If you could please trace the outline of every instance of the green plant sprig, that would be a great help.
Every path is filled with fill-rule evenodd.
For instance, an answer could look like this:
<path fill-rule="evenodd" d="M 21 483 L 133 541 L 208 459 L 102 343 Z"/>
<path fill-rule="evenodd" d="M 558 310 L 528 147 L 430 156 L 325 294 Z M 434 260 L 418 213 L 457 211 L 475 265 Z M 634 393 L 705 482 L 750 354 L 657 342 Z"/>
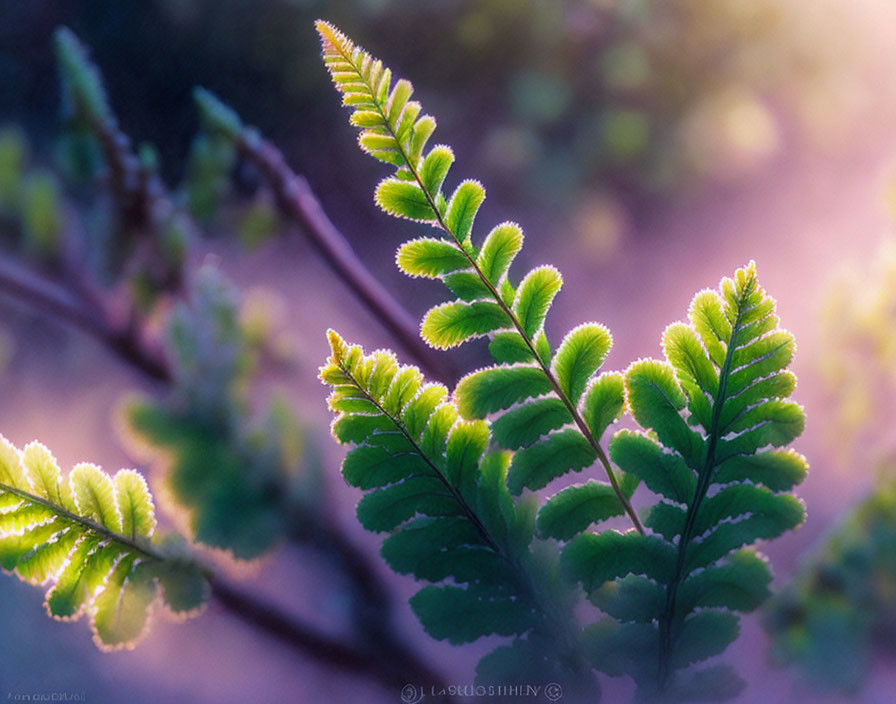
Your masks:
<path fill-rule="evenodd" d="M 33 442 L 21 452 L 0 435 L 0 567 L 14 571 L 22 580 L 36 584 L 53 583 L 46 597 L 47 611 L 57 619 L 74 620 L 88 612 L 95 641 L 104 650 L 133 648 L 147 630 L 151 605 L 160 597 L 171 612 L 182 617 L 197 614 L 209 596 L 211 571 L 168 544 L 153 542 L 156 523 L 152 497 L 143 478 L 135 471 L 125 469 L 110 477 L 93 464 L 78 464 L 64 480 L 55 459 L 43 445 Z"/>
<path fill-rule="evenodd" d="M 582 584 L 592 601 L 609 616 L 586 628 L 595 667 L 611 674 L 630 673 L 646 696 L 714 691 L 719 698 L 735 694 L 744 684 L 732 669 L 720 664 L 692 673 L 688 680 L 676 676 L 676 672 L 722 652 L 738 635 L 738 612 L 754 611 L 768 596 L 772 575 L 767 562 L 749 547 L 759 540 L 773 539 L 803 523 L 805 512 L 802 502 L 789 492 L 807 473 L 807 460 L 792 450 L 780 450 L 801 434 L 806 420 L 802 408 L 790 399 L 797 378 L 787 369 L 795 348 L 793 336 L 778 327 L 774 301 L 759 285 L 753 262 L 722 282 L 718 292 L 707 290 L 696 295 L 690 308 L 689 322 L 670 325 L 662 337 L 666 361 L 646 359 L 633 363 L 626 373 L 627 403 L 633 417 L 647 432 L 618 431 L 610 443 L 610 456 L 623 471 L 637 475 L 661 499 L 649 509 L 645 523 L 654 536 L 627 536 L 612 532 L 579 535 L 564 547 L 563 561 L 568 575 Z"/>
<path fill-rule="evenodd" d="M 563 280 L 553 267 L 542 267 L 527 274 L 517 291 L 506 279 L 506 272 L 522 244 L 522 232 L 509 222 L 494 228 L 478 252 L 471 239 L 473 221 L 486 193 L 478 181 L 463 181 L 449 200 L 440 191 L 455 156 L 447 146 L 437 146 L 424 156 L 424 148 L 435 127 L 435 120 L 426 114 L 420 118 L 421 104 L 410 100 L 414 87 L 404 78 L 391 85 L 391 72 L 329 23 L 317 21 L 325 62 L 345 104 L 353 108 L 352 123 L 362 128 L 359 140 L 362 149 L 376 158 L 397 167 L 396 177 L 383 180 L 377 188 L 376 202 L 387 213 L 432 225 L 449 236 L 447 240 L 418 239 L 405 244 L 398 253 L 398 266 L 411 275 L 442 279 L 461 300 L 435 307 L 427 313 L 420 330 L 425 340 L 435 348 L 453 347 L 475 336 L 494 335 L 490 349 L 498 362 L 534 362 L 565 411 L 553 414 L 548 430 L 572 421 L 589 449 L 573 448 L 575 458 L 567 469 L 581 469 L 598 459 L 620 504 L 640 533 L 644 530 L 630 502 L 630 494 L 617 477 L 594 429 L 604 430 L 606 423 L 588 423 L 570 391 L 583 389 L 562 384 L 555 369 L 559 359 L 584 370 L 584 385 L 603 361 L 612 339 L 602 326 L 583 326 L 572 332 L 571 349 L 553 356 L 543 330 L 545 316 Z M 457 388 L 459 407 L 464 416 L 477 417 L 464 398 L 476 381 L 493 371 L 503 374 L 514 367 L 498 366 L 467 377 Z M 523 478 L 513 486 L 538 488 L 554 477 Z M 561 434 L 552 441 L 570 444 L 569 436 Z M 540 451 L 536 450 L 516 456 L 529 459 Z M 517 341 L 507 340 L 508 325 Z"/>
<path fill-rule="evenodd" d="M 328 332 L 332 355 L 321 371 L 321 379 L 333 389 L 328 403 L 336 415 L 331 429 L 339 442 L 354 445 L 345 458 L 342 472 L 347 482 L 367 492 L 358 505 L 358 518 L 367 530 L 389 533 L 381 553 L 394 570 L 437 584 L 450 579 L 454 584 L 424 587 L 411 600 L 412 607 L 430 636 L 459 644 L 492 634 L 516 637 L 511 646 L 502 646 L 479 664 L 477 681 L 502 682 L 524 663 L 542 663 L 529 676 L 560 676 L 593 693 L 597 685 L 578 643 L 579 628 L 571 614 L 568 588 L 545 579 L 545 574 L 558 573 L 557 554 L 544 551 L 534 536 L 534 503 L 515 505 L 504 483 L 509 457 L 505 451 L 489 451 L 490 438 L 486 422 L 462 420 L 442 385 L 426 382 L 417 368 L 400 365 L 392 354 L 381 350 L 365 356 L 360 347 L 348 345 L 336 332 Z"/>

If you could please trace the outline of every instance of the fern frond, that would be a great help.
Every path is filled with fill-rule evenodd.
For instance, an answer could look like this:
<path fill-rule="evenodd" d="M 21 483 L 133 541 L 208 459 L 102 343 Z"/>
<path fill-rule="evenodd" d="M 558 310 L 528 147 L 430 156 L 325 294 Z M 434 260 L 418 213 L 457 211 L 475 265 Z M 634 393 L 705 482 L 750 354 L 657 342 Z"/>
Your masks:
<path fill-rule="evenodd" d="M 198 611 L 209 594 L 203 570 L 184 556 L 172 555 L 153 541 L 156 524 L 152 497 L 144 479 L 136 472 L 124 469 L 111 477 L 93 464 L 79 464 L 64 478 L 50 450 L 35 441 L 21 451 L 0 435 L 0 567 L 33 584 L 50 584 L 45 603 L 49 614 L 60 620 L 76 620 L 87 613 L 97 646 L 106 650 L 133 648 L 147 631 L 152 606 L 160 601 L 171 611 L 185 616 Z"/>
<path fill-rule="evenodd" d="M 722 283 L 718 292 L 704 290 L 693 299 L 688 322 L 670 325 L 662 338 L 666 361 L 642 360 L 631 365 L 626 374 L 627 406 L 645 432 L 619 431 L 610 442 L 610 456 L 622 470 L 638 477 L 659 497 L 644 523 L 655 535 L 584 534 L 569 542 L 563 554 L 567 572 L 584 586 L 592 601 L 610 616 L 586 631 L 596 668 L 630 673 L 644 689 L 690 690 L 702 682 L 720 686 L 725 679 L 735 691 L 736 675 L 716 669 L 693 673 L 688 681 L 673 677 L 674 672 L 719 653 L 738 635 L 736 612 L 753 610 L 767 597 L 771 574 L 766 561 L 749 547 L 759 540 L 771 539 L 801 524 L 805 516 L 802 502 L 787 492 L 806 475 L 806 460 L 791 450 L 781 450 L 803 432 L 803 409 L 789 399 L 797 380 L 787 369 L 795 348 L 793 336 L 779 328 L 774 301 L 759 285 L 753 262 Z"/>
<path fill-rule="evenodd" d="M 345 105 L 354 110 L 350 121 L 362 130 L 358 141 L 363 151 L 396 168 L 395 175 L 382 181 L 376 189 L 376 203 L 390 215 L 429 224 L 439 231 L 440 238 L 415 238 L 398 249 L 398 266 L 409 275 L 441 280 L 457 299 L 432 308 L 424 318 L 420 333 L 431 346 L 445 350 L 475 338 L 489 337 L 489 349 L 497 364 L 464 378 L 454 392 L 458 408 L 468 421 L 498 414 L 504 423 L 495 425 L 496 439 L 505 449 L 516 450 L 507 476 L 514 495 L 526 489 L 539 489 L 570 471 L 579 471 L 600 460 L 617 500 L 615 507 L 604 501 L 593 515 L 594 522 L 626 511 L 640 532 L 642 526 L 629 501 L 635 483 L 618 480 L 600 443 L 601 435 L 623 409 L 623 385 L 619 375 L 596 376 L 612 344 L 608 330 L 594 323 L 575 328 L 554 351 L 544 332 L 545 319 L 563 281 L 559 271 L 547 265 L 529 271 L 515 287 L 510 281 L 507 271 L 523 244 L 522 230 L 514 223 L 499 224 L 478 245 L 473 236 L 473 226 L 486 192 L 478 181 L 463 180 L 449 196 L 442 190 L 455 155 L 444 144 L 425 151 L 436 120 L 422 113 L 420 103 L 410 100 L 414 87 L 403 78 L 393 84 L 390 70 L 327 22 L 318 21 L 324 61 Z M 504 401 L 496 402 L 488 394 L 500 396 Z M 552 462 L 542 462 L 550 454 Z"/>
<path fill-rule="evenodd" d="M 328 403 L 336 415 L 331 428 L 338 441 L 356 446 L 347 453 L 342 468 L 347 483 L 366 492 L 357 507 L 357 516 L 366 529 L 389 534 L 382 546 L 382 555 L 394 571 L 431 582 L 411 599 L 412 608 L 429 634 L 459 645 L 492 634 L 516 637 L 512 649 L 526 652 L 543 663 L 533 675 L 563 674 L 591 681 L 590 669 L 575 649 L 577 627 L 570 614 L 563 609 L 565 588 L 544 578 L 556 571 L 556 557 L 539 556 L 534 535 L 534 506 L 528 502 L 515 504 L 505 484 L 510 453 L 492 448 L 488 424 L 480 420 L 462 421 L 444 386 L 426 382 L 417 368 L 400 365 L 392 354 L 381 350 L 365 356 L 360 347 L 348 345 L 335 331 L 328 332 L 332 355 L 321 371 L 321 379 L 333 389 Z M 483 661 L 479 676 L 488 679 L 509 667 L 501 648 Z"/>

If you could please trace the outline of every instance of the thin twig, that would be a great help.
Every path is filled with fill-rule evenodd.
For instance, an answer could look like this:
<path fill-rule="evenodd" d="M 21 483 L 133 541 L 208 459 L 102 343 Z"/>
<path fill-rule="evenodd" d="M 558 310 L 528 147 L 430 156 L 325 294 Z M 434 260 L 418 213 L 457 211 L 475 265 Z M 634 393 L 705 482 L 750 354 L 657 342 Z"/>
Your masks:
<path fill-rule="evenodd" d="M 103 314 L 89 307 L 68 291 L 42 276 L 17 266 L 2 257 L 0 261 L 0 292 L 64 323 L 76 328 L 98 340 L 125 362 L 156 382 L 168 382 L 171 378 L 170 370 L 160 354 L 150 352 L 126 330 L 117 330 Z"/>
<path fill-rule="evenodd" d="M 427 345 L 420 337 L 418 324 L 361 261 L 341 232 L 334 226 L 305 178 L 296 174 L 289 166 L 279 150 L 253 130 L 243 130 L 235 142 L 241 154 L 258 168 L 269 182 L 278 206 L 284 215 L 301 226 L 312 243 L 332 269 L 385 328 L 394 335 L 397 341 L 433 379 L 449 382 L 458 376 L 450 362 Z"/>

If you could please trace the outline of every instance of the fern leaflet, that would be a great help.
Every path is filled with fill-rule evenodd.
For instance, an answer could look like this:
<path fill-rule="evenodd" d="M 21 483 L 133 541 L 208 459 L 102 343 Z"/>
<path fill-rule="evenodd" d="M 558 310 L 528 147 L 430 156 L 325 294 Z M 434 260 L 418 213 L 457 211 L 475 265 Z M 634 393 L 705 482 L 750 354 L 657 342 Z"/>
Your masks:
<path fill-rule="evenodd" d="M 473 240 L 473 225 L 486 193 L 479 181 L 463 180 L 449 197 L 442 190 L 454 157 L 452 150 L 442 144 L 425 151 L 436 124 L 412 98 L 413 86 L 404 78 L 392 84 L 391 71 L 327 22 L 318 21 L 324 60 L 345 105 L 352 107 L 351 123 L 362 129 L 358 142 L 365 152 L 396 168 L 395 175 L 380 182 L 374 199 L 385 212 L 435 227 L 440 237 L 420 237 L 404 244 L 396 255 L 399 267 L 409 275 L 441 280 L 457 298 L 427 312 L 420 333 L 432 347 L 447 349 L 477 337 L 490 337 L 489 349 L 497 364 L 464 377 L 455 391 L 457 407 L 464 419 L 481 419 L 498 416 L 493 428 L 496 442 L 515 452 L 507 476 L 512 493 L 541 488 L 569 471 L 580 471 L 600 460 L 610 484 L 590 483 L 589 492 L 616 496 L 616 500 L 577 502 L 574 523 L 599 521 L 626 512 L 638 530 L 644 532 L 629 500 L 637 482 L 617 477 L 599 440 L 623 408 L 623 383 L 619 374 L 597 374 L 613 342 L 607 328 L 597 324 L 583 324 L 569 333 L 555 352 L 543 331 L 547 314 L 563 283 L 559 271 L 547 265 L 531 270 L 516 287 L 508 279 L 508 269 L 523 245 L 523 233 L 517 224 L 505 222 L 492 229 L 479 246 Z M 569 497 L 551 509 L 555 514 L 572 506 Z M 553 526 L 556 516 L 541 525 Z"/>
<path fill-rule="evenodd" d="M 609 615 L 585 630 L 594 666 L 611 674 L 629 673 L 649 696 L 656 688 L 684 698 L 711 692 L 718 698 L 735 694 L 741 685 L 738 676 L 721 664 L 694 673 L 687 679 L 676 678 L 674 672 L 722 652 L 738 633 L 737 611 L 752 611 L 769 595 L 770 571 L 766 561 L 749 547 L 758 540 L 774 538 L 804 521 L 804 506 L 789 491 L 804 478 L 807 468 L 804 457 L 783 448 L 801 434 L 805 423 L 802 408 L 788 399 L 797 380 L 786 368 L 794 352 L 793 336 L 778 327 L 774 300 L 759 285 L 753 263 L 722 282 L 719 292 L 699 292 L 690 307 L 689 322 L 670 325 L 662 338 L 666 361 L 640 360 L 626 371 L 627 402 L 634 418 L 647 432 L 619 431 L 610 442 L 610 456 L 623 471 L 637 475 L 660 499 L 649 511 L 645 524 L 655 535 L 607 533 L 580 535 L 567 544 L 562 557 L 567 573 L 582 584 L 593 602 Z"/>
<path fill-rule="evenodd" d="M 96 644 L 106 650 L 133 648 L 147 630 L 151 608 L 159 599 L 175 615 L 186 616 L 197 612 L 207 598 L 208 588 L 204 572 L 171 544 L 164 546 L 152 542 L 156 524 L 152 498 L 144 479 L 134 470 L 121 470 L 112 478 L 95 465 L 85 463 L 77 465 L 64 480 L 54 456 L 41 443 L 33 442 L 20 451 L 0 435 L 0 566 L 32 584 L 52 584 L 46 595 L 47 613 L 60 620 L 76 620 L 87 613 Z"/>

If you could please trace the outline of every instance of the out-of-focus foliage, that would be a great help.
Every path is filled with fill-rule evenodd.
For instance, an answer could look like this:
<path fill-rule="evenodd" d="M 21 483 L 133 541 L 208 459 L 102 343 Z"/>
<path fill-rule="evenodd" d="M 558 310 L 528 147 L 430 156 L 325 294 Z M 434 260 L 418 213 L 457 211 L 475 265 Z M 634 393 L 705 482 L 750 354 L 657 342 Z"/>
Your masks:
<path fill-rule="evenodd" d="M 490 123 L 473 136 L 473 149 L 504 173 L 530 173 L 532 196 L 552 199 L 575 196 L 584 188 L 609 182 L 624 188 L 671 191 L 688 181 L 720 178 L 755 166 L 777 151 L 785 121 L 799 119 L 824 99 L 844 57 L 843 46 L 826 47 L 812 41 L 814 25 L 798 7 L 767 0 L 721 2 L 633 0 L 468 0 L 448 5 L 384 0 L 296 4 L 278 1 L 265 3 L 266 11 L 248 19 L 235 2 L 210 4 L 199 0 L 180 0 L 163 4 L 168 22 L 191 29 L 209 25 L 221 31 L 239 24 L 243 45 L 227 47 L 257 70 L 274 73 L 287 97 L 316 99 L 321 86 L 313 81 L 307 46 L 300 36 L 283 37 L 284 27 L 301 27 L 321 11 L 345 27 L 362 28 L 367 36 L 393 36 L 407 66 L 415 66 L 425 92 L 448 91 L 439 111 L 455 131 L 469 114 L 490 114 Z M 261 50 L 261 45 L 290 47 L 291 63 L 279 67 L 274 52 Z M 452 85 L 465 87 L 452 96 Z"/>
<path fill-rule="evenodd" d="M 854 694 L 861 688 L 877 653 L 896 653 L 896 481 L 892 459 L 882 465 L 876 486 L 869 497 L 850 512 L 827 540 L 825 545 L 808 559 L 797 576 L 773 602 L 766 616 L 766 626 L 773 638 L 771 657 L 777 664 L 796 664 L 801 668 L 807 681 L 820 689 L 831 689 Z"/>
<path fill-rule="evenodd" d="M 138 307 L 151 308 L 161 293 L 176 291 L 179 286 L 191 232 L 189 222 L 170 199 L 160 177 L 155 149 L 146 143 L 135 152 L 131 149 L 130 140 L 119 128 L 117 120 L 109 105 L 98 68 L 90 62 L 87 50 L 69 30 L 62 28 L 56 32 L 56 48 L 62 88 L 62 115 L 66 130 L 63 143 L 66 147 L 62 162 L 71 176 L 93 185 L 99 180 L 105 188 L 92 190 L 104 196 L 93 200 L 88 237 L 81 243 L 83 256 L 99 279 L 109 284 L 127 281 Z M 79 157 L 84 150 L 93 155 L 88 162 Z"/>
<path fill-rule="evenodd" d="M 302 428 L 284 401 L 274 400 L 256 423 L 249 409 L 249 393 L 259 354 L 257 339 L 241 318 L 238 292 L 214 269 L 207 266 L 198 272 L 188 302 L 179 303 L 170 316 L 166 339 L 172 359 L 174 378 L 169 397 L 160 401 L 145 399 L 129 403 L 124 410 L 127 438 L 138 440 L 137 446 L 164 467 L 164 495 L 187 513 L 187 529 L 196 542 L 230 551 L 239 558 L 256 558 L 303 522 L 315 520 L 312 472 L 302 475 L 298 467 L 307 459 Z"/>
<path fill-rule="evenodd" d="M 7 222 L 2 234 L 9 246 L 20 247 L 31 254 L 49 261 L 55 255 L 62 229 L 63 207 L 59 180 L 50 170 L 34 164 L 26 137 L 15 128 L 0 129 L 0 217 Z"/>
<path fill-rule="evenodd" d="M 187 172 L 183 189 L 190 212 L 212 232 L 222 227 L 234 231 L 244 247 L 252 251 L 283 230 L 280 215 L 269 189 L 257 188 L 249 197 L 241 196 L 236 185 L 239 168 L 245 166 L 241 160 L 241 149 L 254 149 L 262 139 L 257 129 L 244 125 L 236 113 L 207 90 L 198 87 L 194 92 L 194 100 L 200 119 L 200 128 L 191 145 Z"/>
<path fill-rule="evenodd" d="M 862 688 L 877 653 L 896 651 L 893 630 L 896 625 L 896 477 L 893 460 L 896 443 L 891 416 L 893 394 L 896 389 L 896 246 L 891 238 L 886 238 L 873 262 L 843 273 L 834 282 L 822 313 L 821 330 L 824 342 L 818 365 L 830 392 L 832 416 L 828 421 L 836 430 L 832 452 L 849 473 L 879 463 L 877 483 L 863 502 L 849 511 L 821 548 L 813 552 L 767 613 L 766 627 L 773 639 L 771 658 L 780 664 L 798 664 L 803 670 L 807 681 L 820 688 L 854 693 Z"/>
<path fill-rule="evenodd" d="M 31 443 L 21 452 L 0 435 L 0 565 L 23 580 L 37 585 L 50 584 L 45 603 L 49 615 L 61 620 L 76 620 L 87 613 L 97 646 L 107 650 L 131 648 L 148 632 L 150 610 L 159 597 L 170 612 L 182 617 L 197 613 L 209 595 L 204 570 L 184 554 L 177 539 L 161 539 L 155 535 L 156 521 L 152 496 L 142 476 L 134 470 L 120 470 L 113 478 L 93 464 L 80 463 L 64 478 L 53 455 L 41 443 Z"/>
<path fill-rule="evenodd" d="M 836 451 L 842 463 L 852 463 L 858 455 L 861 461 L 875 462 L 881 452 L 889 452 L 896 444 L 893 423 L 877 421 L 888 416 L 896 386 L 896 242 L 887 238 L 870 265 L 844 272 L 834 284 L 822 312 L 821 332 L 828 344 L 822 345 L 823 353 L 819 360 L 820 370 L 834 401 L 838 424 Z"/>
<path fill-rule="evenodd" d="M 78 173 L 98 196 L 90 197 L 82 255 L 92 266 L 94 275 L 112 285 L 125 284 L 134 319 L 145 325 L 158 316 L 166 320 L 162 344 L 172 376 L 167 399 L 135 401 L 125 410 L 127 437 L 140 437 L 140 447 L 166 467 L 163 496 L 188 514 L 183 528 L 198 542 L 230 551 L 239 558 L 255 558 L 288 533 L 311 519 L 313 499 L 303 505 L 295 478 L 305 453 L 300 425 L 283 400 L 274 400 L 263 413 L 250 413 L 250 388 L 260 354 L 284 361 L 263 305 L 257 305 L 244 318 L 238 292 L 208 263 L 185 285 L 188 252 L 195 244 L 197 229 L 162 181 L 155 151 L 145 144 L 134 154 L 110 107 L 98 68 L 90 62 L 85 47 L 65 28 L 55 35 L 63 89 L 63 114 L 66 130 L 62 160 L 70 174 Z M 226 158 L 222 167 L 202 165 L 204 151 L 226 150 L 220 141 L 222 118 L 209 127 L 210 115 L 203 111 L 203 130 L 195 141 L 185 201 L 196 212 L 212 207 L 232 164 Z M 256 223 L 245 238 L 257 244 L 266 225 L 263 215 L 255 215 Z M 92 153 L 88 161 L 77 156 Z M 206 195 L 191 196 L 197 189 Z"/>
<path fill-rule="evenodd" d="M 849 7 L 833 0 L 794 2 L 726 0 L 462 0 L 445 4 L 402 0 L 260 0 L 249 5 L 243 0 L 121 0 L 99 8 L 76 0 L 60 9 L 104 58 L 116 100 L 134 107 L 125 115 L 129 129 L 158 145 L 169 176 L 181 176 L 177 166 L 193 126 L 181 118 L 192 86 L 202 84 L 225 96 L 244 116 L 318 177 L 322 191 L 352 188 L 331 165 L 347 161 L 350 144 L 330 139 L 325 156 L 319 148 L 332 119 L 311 33 L 304 30 L 321 14 L 361 35 L 382 37 L 403 67 L 415 66 L 418 87 L 438 110 L 452 141 L 492 173 L 494 191 L 570 214 L 568 224 L 557 232 L 573 232 L 594 247 L 593 257 L 606 257 L 624 234 L 630 213 L 639 212 L 645 193 L 675 195 L 695 184 L 736 177 L 766 163 L 793 133 L 830 132 L 847 98 L 839 87 L 860 42 L 849 33 Z M 33 45 L 41 24 L 38 1 L 21 6 L 9 19 L 9 34 L 25 47 Z M 17 83 L 35 92 L 37 79 L 13 57 L 5 100 L 0 86 L 0 105 L 20 106 Z M 190 169 L 214 168 L 226 155 L 210 143 L 195 152 Z M 191 191 L 191 207 L 206 213 L 216 187 Z M 468 115 L 490 115 L 489 124 L 469 122 Z M 246 170 L 247 193 L 253 194 L 254 176 Z M 155 111 L 142 109 L 150 95 Z M 32 120 L 21 110 L 13 119 Z M 141 82 L 131 80 L 136 67 Z"/>

